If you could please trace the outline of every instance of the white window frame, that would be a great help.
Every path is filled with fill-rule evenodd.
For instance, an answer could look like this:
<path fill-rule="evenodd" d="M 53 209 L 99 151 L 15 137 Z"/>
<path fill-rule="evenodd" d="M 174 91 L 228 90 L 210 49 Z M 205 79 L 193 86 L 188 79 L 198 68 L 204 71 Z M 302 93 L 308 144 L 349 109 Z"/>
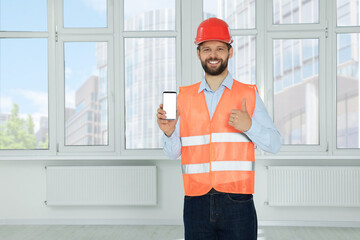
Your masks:
<path fill-rule="evenodd" d="M 300 39 L 298 40 L 307 39 L 319 39 L 319 72 L 318 76 L 319 92 L 318 91 L 319 100 L 318 105 L 319 113 L 319 145 L 308 145 L 304 144 L 294 145 L 283 145 L 280 154 L 290 154 L 287 152 L 291 152 L 291 154 L 302 155 L 309 153 L 314 154 L 320 154 L 318 153 L 326 154 L 327 148 L 325 109 L 324 107 L 326 103 L 325 98 L 325 78 L 326 80 L 325 63 L 326 56 L 325 47 L 325 32 L 310 33 L 306 32 L 295 32 L 291 34 L 283 32 L 278 32 L 274 33 L 268 33 L 267 46 L 267 62 L 272 64 L 267 67 L 267 75 L 268 77 L 265 83 L 268 90 L 267 104 L 268 108 L 267 108 L 270 115 L 274 116 L 274 104 L 273 63 L 273 48 L 269 46 L 273 46 L 273 40 Z"/>
<path fill-rule="evenodd" d="M 319 78 L 318 82 L 319 86 L 319 114 L 319 145 L 283 145 L 278 155 L 294 155 L 298 156 L 305 155 L 328 155 L 327 124 L 325 113 L 326 95 L 326 84 L 325 80 L 327 77 L 325 69 L 326 51 L 326 44 L 327 24 L 325 16 L 325 0 L 319 0 L 319 23 L 309 24 L 273 24 L 273 1 L 266 1 L 266 5 L 265 9 L 272 9 L 265 12 L 267 26 L 265 47 L 266 51 L 266 62 L 270 64 L 265 66 L 265 70 L 267 78 L 265 80 L 265 89 L 267 89 L 265 104 L 271 117 L 274 116 L 274 93 L 273 70 L 273 40 L 292 39 L 319 39 Z M 265 155 L 270 155 L 269 153 L 265 153 Z"/>
<path fill-rule="evenodd" d="M 359 159 L 360 153 L 360 148 L 356 149 L 350 148 L 337 148 L 337 34 L 356 33 L 360 34 L 360 26 L 337 26 L 337 11 L 336 0 L 329 0 L 328 13 L 329 11 L 329 27 L 330 33 L 329 35 L 331 40 L 328 51 L 333 57 L 328 59 L 328 64 L 332 70 L 331 73 L 332 88 L 330 89 L 331 95 L 331 105 L 328 116 L 330 116 L 331 122 L 331 128 L 329 132 L 331 134 L 330 141 L 332 153 L 333 157 L 340 157 L 344 159 Z M 359 100 L 360 98 L 360 92 L 359 94 Z"/>
<path fill-rule="evenodd" d="M 57 155 L 73 155 L 77 153 L 83 154 L 86 153 L 91 153 L 91 155 L 102 155 L 106 152 L 113 154 L 115 143 L 114 139 L 115 133 L 110 129 L 114 129 L 114 93 L 113 88 L 114 83 L 112 72 L 113 74 L 113 58 L 113 40 L 111 36 L 86 35 L 82 34 L 79 36 L 71 34 L 72 35 L 61 35 L 58 37 L 57 48 L 57 62 L 62 64 L 57 64 L 57 96 L 59 96 L 59 101 L 57 102 L 58 116 L 58 131 L 57 138 L 58 150 Z M 65 145 L 65 118 L 64 114 L 65 106 L 65 87 L 64 44 L 67 42 L 107 42 L 107 61 L 108 65 L 107 68 L 108 72 L 107 76 L 108 84 L 107 94 L 108 98 L 108 107 L 107 111 L 108 115 L 108 145 L 101 145 L 97 146 L 91 145 L 87 146 Z"/>
<path fill-rule="evenodd" d="M 112 34 L 114 30 L 114 1 L 118 1 L 116 0 L 106 0 L 107 2 L 107 27 L 102 28 L 98 27 L 94 28 L 85 28 L 69 27 L 65 28 L 64 25 L 64 1 L 66 0 L 53 0 L 51 1 L 55 1 L 56 9 L 55 7 L 56 21 L 57 30 L 60 34 L 62 33 L 73 34 L 77 35 L 78 34 L 89 34 L 87 33 L 96 34 Z M 67 1 L 71 1 L 73 0 L 69 0 Z"/>
<path fill-rule="evenodd" d="M 182 75 L 181 61 L 182 57 L 181 46 L 181 12 L 181 0 L 175 0 L 175 30 L 163 31 L 124 31 L 124 20 L 122 15 L 117 22 L 121 23 L 115 28 L 119 29 L 119 38 L 118 42 L 120 43 L 118 47 L 119 57 L 119 70 L 115 74 L 120 81 L 116 81 L 118 92 L 122 92 L 121 93 L 116 100 L 117 104 L 118 102 L 116 111 L 121 113 L 120 116 L 120 121 L 116 121 L 121 123 L 118 133 L 120 140 L 120 146 L 117 150 L 120 154 L 120 158 L 133 159 L 131 158 L 139 159 L 137 158 L 146 159 L 167 159 L 162 149 L 126 149 L 126 130 L 125 113 L 126 109 L 125 102 L 125 65 L 124 44 L 126 38 L 174 38 L 176 46 L 175 54 L 176 58 L 176 89 L 178 93 L 179 86 L 183 85 L 182 80 Z M 119 3 L 120 12 L 124 12 L 124 5 Z M 158 127 L 157 125 L 153 127 Z"/>
<path fill-rule="evenodd" d="M 57 125 L 56 155 L 61 156 L 84 156 L 85 159 L 91 157 L 114 155 L 115 145 L 115 133 L 111 129 L 115 129 L 114 122 L 114 74 L 114 40 L 113 36 L 114 28 L 114 0 L 107 0 L 107 27 L 101 28 L 64 28 L 64 0 L 53 0 L 55 3 L 54 15 L 56 16 L 55 27 L 56 55 L 56 76 L 57 98 L 58 99 L 56 107 L 57 111 Z M 108 107 L 107 111 L 108 115 L 108 145 L 101 145 L 97 146 L 91 145 L 85 146 L 65 145 L 65 119 L 64 115 L 65 103 L 65 87 L 64 44 L 66 42 L 107 42 L 107 60 L 108 100 L 107 99 Z"/>
<path fill-rule="evenodd" d="M 319 0 L 319 23 L 310 23 L 288 24 L 273 24 L 273 1 L 275 0 L 262 0 L 260 1 L 265 1 L 265 7 L 268 11 L 265 12 L 266 20 L 266 28 L 268 32 L 284 31 L 288 31 L 288 30 L 297 32 L 298 31 L 319 31 L 323 30 L 327 27 L 326 16 L 326 6 L 327 8 L 326 2 L 329 0 Z"/>
<path fill-rule="evenodd" d="M 55 68 L 55 62 L 49 59 L 54 59 L 55 55 L 55 46 L 54 42 L 55 37 L 53 25 L 54 17 L 51 13 L 53 8 L 53 0 L 47 0 L 47 31 L 0 31 L 0 39 L 30 39 L 32 38 L 47 39 L 48 61 L 48 124 L 49 138 L 48 140 L 49 144 L 48 149 L 27 149 L 15 150 L 17 149 L 0 150 L 0 160 L 15 159 L 19 159 L 21 160 L 30 158 L 41 159 L 45 158 L 48 156 L 55 155 L 56 152 L 54 146 L 56 142 L 56 135 L 52 133 L 54 133 L 54 126 L 56 111 L 52 104 L 56 101 L 54 84 Z"/>
<path fill-rule="evenodd" d="M 176 75 L 177 89 L 181 86 L 189 85 L 201 81 L 203 77 L 203 70 L 197 56 L 194 42 L 197 28 L 202 20 L 203 2 L 190 0 L 175 0 L 176 26 L 174 31 L 124 31 L 123 7 L 123 0 L 107 0 L 108 18 L 106 28 L 63 28 L 63 0 L 47 0 L 47 7 L 48 31 L 42 32 L 0 32 L 0 38 L 48 38 L 48 83 L 49 150 L 0 150 L 0 160 L 154 160 L 168 160 L 162 149 L 125 149 L 125 109 L 124 42 L 125 38 L 163 37 L 176 38 Z M 232 30 L 233 36 L 241 36 L 256 35 L 256 80 L 260 95 L 264 101 L 270 115 L 273 116 L 273 39 L 294 39 L 319 38 L 319 44 L 319 145 L 291 145 L 283 146 L 279 154 L 273 155 L 256 149 L 257 159 L 304 159 L 304 156 L 311 159 L 359 159 L 360 149 L 337 149 L 337 131 L 336 127 L 337 111 L 336 93 L 337 67 L 336 55 L 337 51 L 336 41 L 338 33 L 360 33 L 360 26 L 344 27 L 336 27 L 336 0 L 319 0 L 319 24 L 288 24 L 274 25 L 272 17 L 273 13 L 273 5 L 271 0 L 256 0 L 256 28 L 247 30 Z M 95 41 L 108 42 L 108 114 L 109 146 L 64 146 L 64 74 L 63 57 L 63 44 L 68 41 L 83 42 Z"/>

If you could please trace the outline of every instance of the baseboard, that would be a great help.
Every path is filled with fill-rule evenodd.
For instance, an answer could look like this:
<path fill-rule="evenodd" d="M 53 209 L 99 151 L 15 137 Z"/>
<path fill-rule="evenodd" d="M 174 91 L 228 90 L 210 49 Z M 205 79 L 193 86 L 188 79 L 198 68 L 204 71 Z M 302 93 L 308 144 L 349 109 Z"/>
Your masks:
<path fill-rule="evenodd" d="M 264 227 L 349 227 L 360 228 L 360 221 L 259 221 L 258 226 L 259 224 L 259 227 L 263 226 Z"/>
<path fill-rule="evenodd" d="M 183 225 L 182 219 L 0 219 L 0 225 Z M 360 221 L 258 221 L 259 228 L 264 227 L 349 227 L 360 228 Z"/>
<path fill-rule="evenodd" d="M 183 225 L 183 221 L 176 219 L 0 219 L 0 225 Z"/>

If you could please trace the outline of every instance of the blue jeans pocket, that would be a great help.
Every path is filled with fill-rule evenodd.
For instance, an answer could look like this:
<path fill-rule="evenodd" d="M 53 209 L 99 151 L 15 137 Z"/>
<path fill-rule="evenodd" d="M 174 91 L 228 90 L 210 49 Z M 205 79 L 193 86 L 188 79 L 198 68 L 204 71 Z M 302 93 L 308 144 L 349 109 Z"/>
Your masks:
<path fill-rule="evenodd" d="M 247 203 L 252 201 L 253 200 L 253 196 L 250 194 L 233 194 L 229 193 L 225 195 L 227 196 L 227 198 L 231 201 L 235 203 Z"/>
<path fill-rule="evenodd" d="M 235 220 L 241 222 L 252 222 L 254 217 L 255 211 L 255 209 L 252 195 L 234 194 L 226 194 L 226 206 L 222 209 L 224 209 L 224 219 L 229 220 Z"/>

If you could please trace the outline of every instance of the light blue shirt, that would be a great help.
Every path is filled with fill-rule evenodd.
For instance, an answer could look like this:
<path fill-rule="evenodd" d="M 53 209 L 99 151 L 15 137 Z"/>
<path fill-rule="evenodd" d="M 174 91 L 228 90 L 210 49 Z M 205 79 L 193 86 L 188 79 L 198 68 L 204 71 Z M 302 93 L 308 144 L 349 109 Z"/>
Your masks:
<path fill-rule="evenodd" d="M 252 125 L 248 131 L 244 132 L 255 145 L 259 146 L 262 150 L 273 153 L 277 153 L 281 147 L 281 139 L 280 135 L 268 113 L 263 102 L 256 91 L 256 103 L 254 112 L 252 118 Z M 210 116 L 212 118 L 218 103 L 226 87 L 231 90 L 233 83 L 233 79 L 230 73 L 229 73 L 216 92 L 212 91 L 204 78 L 199 87 L 199 93 L 204 90 L 206 101 Z M 180 158 L 181 152 L 180 125 L 180 117 L 179 118 L 175 130 L 169 138 L 164 133 L 163 140 L 163 148 L 167 156 L 172 159 Z"/>

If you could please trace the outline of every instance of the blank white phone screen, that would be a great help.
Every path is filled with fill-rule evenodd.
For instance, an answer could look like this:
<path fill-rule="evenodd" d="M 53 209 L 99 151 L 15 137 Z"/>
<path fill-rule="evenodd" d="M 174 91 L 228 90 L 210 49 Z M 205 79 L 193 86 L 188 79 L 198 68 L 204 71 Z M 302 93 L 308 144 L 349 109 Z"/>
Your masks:
<path fill-rule="evenodd" d="M 165 110 L 167 119 L 169 120 L 176 119 L 176 96 L 177 98 L 176 92 L 163 92 L 163 110 Z"/>

